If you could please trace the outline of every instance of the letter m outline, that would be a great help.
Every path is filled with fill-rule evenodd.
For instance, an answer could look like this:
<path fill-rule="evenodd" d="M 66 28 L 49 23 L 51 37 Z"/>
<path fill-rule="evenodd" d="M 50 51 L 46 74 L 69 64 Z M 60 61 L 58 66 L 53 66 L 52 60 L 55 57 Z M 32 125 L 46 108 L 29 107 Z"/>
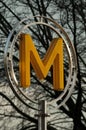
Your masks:
<path fill-rule="evenodd" d="M 30 86 L 30 62 L 36 74 L 39 79 L 43 79 L 46 78 L 47 75 L 52 65 L 53 69 L 53 84 L 54 90 L 58 90 L 60 91 L 64 89 L 64 78 L 63 57 L 63 40 L 60 38 L 54 38 L 51 42 L 50 46 L 47 51 L 43 59 L 41 59 L 38 53 L 31 37 L 29 34 L 21 34 L 19 51 L 20 59 L 19 65 L 20 81 L 20 85 L 25 88 L 26 88 Z"/>

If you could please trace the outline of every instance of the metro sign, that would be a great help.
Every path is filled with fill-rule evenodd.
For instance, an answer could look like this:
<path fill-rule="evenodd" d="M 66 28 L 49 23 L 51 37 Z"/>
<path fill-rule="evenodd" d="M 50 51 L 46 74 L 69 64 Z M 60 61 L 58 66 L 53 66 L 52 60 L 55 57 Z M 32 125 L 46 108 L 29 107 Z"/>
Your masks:
<path fill-rule="evenodd" d="M 47 100 L 49 104 L 48 105 L 52 104 L 53 107 L 55 107 L 57 103 L 57 109 L 64 105 L 67 101 L 71 95 L 74 90 L 74 88 L 76 85 L 78 68 L 77 65 L 77 57 L 74 46 L 71 41 L 69 37 L 63 28 L 56 22 L 52 19 L 48 18 L 44 16 L 34 16 L 33 18 L 27 17 L 18 22 L 14 27 L 10 33 L 7 39 L 4 52 L 4 63 L 7 77 L 11 88 L 14 93 L 25 106 L 26 107 L 30 107 L 34 109 L 34 110 L 38 109 L 38 105 L 37 104 L 37 109 L 34 105 L 34 103 L 38 104 L 38 100 L 40 100 L 40 93 L 39 96 L 38 93 L 43 92 L 43 100 Z M 53 38 L 50 43 L 49 45 L 50 45 L 42 60 L 32 38 L 30 34 L 34 35 L 34 34 L 30 28 L 31 26 L 36 32 L 38 27 L 34 28 L 35 25 L 44 26 L 50 29 L 51 33 L 52 36 L 56 36 L 58 38 Z M 61 93 L 57 94 L 57 98 L 53 98 L 51 97 L 47 98 L 45 97 L 49 95 L 48 94 L 40 88 L 40 86 L 29 89 L 31 85 L 31 80 L 30 82 L 31 74 L 30 76 L 31 71 L 34 71 L 34 72 L 39 80 L 46 80 L 45 78 L 50 74 L 51 68 L 52 66 L 52 81 L 53 79 L 52 88 L 54 90 L 61 91 Z M 66 61 L 68 63 L 67 74 L 64 75 L 64 67 Z M 27 32 L 27 30 L 29 34 L 23 34 L 23 32 Z M 34 18 L 38 19 L 36 20 L 38 21 L 34 21 Z M 18 74 L 17 68 L 19 68 L 19 72 Z M 31 102 L 29 105 L 27 101 Z M 64 77 L 65 79 L 65 86 L 64 83 Z M 36 95 L 38 95 L 37 99 L 36 97 L 35 99 Z M 15 59 L 15 57 L 20 60 Z M 36 92 L 37 94 L 35 95 L 34 95 Z M 31 94 L 33 94 L 32 98 Z M 29 68 L 33 68 L 33 70 L 32 69 Z M 18 47 L 19 44 L 19 49 Z M 32 117 L 32 112 L 31 115 Z M 37 86 L 37 82 L 36 85 Z"/>
<path fill-rule="evenodd" d="M 53 84 L 54 90 L 60 90 L 60 91 L 64 89 L 64 74 L 63 57 L 63 42 L 62 38 L 54 38 L 51 42 L 50 46 L 47 51 L 43 59 L 41 59 L 38 53 L 31 37 L 29 34 L 21 34 L 20 39 L 20 47 L 19 51 L 20 59 L 19 65 L 20 81 L 20 85 L 24 88 L 25 88 L 29 87 L 31 83 L 30 82 L 30 62 L 37 76 L 40 80 L 46 78 L 47 75 L 52 65 L 53 69 Z"/>

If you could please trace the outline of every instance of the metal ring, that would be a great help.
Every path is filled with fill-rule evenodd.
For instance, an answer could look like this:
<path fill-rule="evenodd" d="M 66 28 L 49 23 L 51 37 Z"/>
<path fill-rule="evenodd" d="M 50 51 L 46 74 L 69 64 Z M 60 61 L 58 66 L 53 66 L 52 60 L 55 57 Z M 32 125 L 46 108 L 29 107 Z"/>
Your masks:
<path fill-rule="evenodd" d="M 57 23 L 51 19 L 49 18 L 47 18 L 43 16 L 35 16 L 36 18 L 40 18 L 40 21 L 36 22 L 28 23 L 25 25 L 22 24 L 26 21 L 27 20 L 29 19 L 27 18 L 26 18 L 18 23 L 17 26 L 15 26 L 9 35 L 5 48 L 4 57 L 6 72 L 8 76 L 8 78 L 11 84 L 13 89 L 18 97 L 20 96 L 16 93 L 15 87 L 18 89 L 19 93 L 20 93 L 28 100 L 34 103 L 37 103 L 33 101 L 24 94 L 19 88 L 18 82 L 15 75 L 13 67 L 13 63 L 12 59 L 13 49 L 15 45 L 16 40 L 17 42 L 18 37 L 22 31 L 34 25 L 43 25 L 48 27 L 52 30 L 58 35 L 63 38 L 65 45 L 66 46 L 69 59 L 70 65 L 69 72 L 68 81 L 63 92 L 55 99 L 49 102 L 49 104 L 56 102 L 57 102 L 63 99 L 63 101 L 57 106 L 58 108 L 65 104 L 66 102 L 69 98 L 70 97 L 72 92 L 75 85 L 77 74 L 77 60 L 75 51 L 74 47 L 69 38 L 67 34 L 61 26 Z M 13 37 L 15 31 L 20 24 L 21 24 L 23 25 L 15 36 L 14 37 L 11 43 L 11 41 L 12 35 Z M 49 21 L 56 26 L 55 27 L 55 29 L 53 26 L 46 23 L 42 20 L 46 20 L 45 19 Z M 7 56 L 8 54 L 9 46 L 10 48 L 9 57 Z M 66 97 L 65 96 L 66 93 L 68 93 Z M 9 67 L 10 64 L 10 69 Z M 65 97 L 64 99 L 62 98 Z"/>

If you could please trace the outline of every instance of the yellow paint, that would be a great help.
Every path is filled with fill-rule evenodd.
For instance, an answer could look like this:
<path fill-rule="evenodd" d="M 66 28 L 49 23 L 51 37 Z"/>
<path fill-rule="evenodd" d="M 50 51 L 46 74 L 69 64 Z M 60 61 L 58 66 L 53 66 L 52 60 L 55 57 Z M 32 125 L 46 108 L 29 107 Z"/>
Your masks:
<path fill-rule="evenodd" d="M 31 63 L 33 68 L 39 79 L 43 79 L 46 78 L 47 75 L 51 66 L 53 66 L 53 86 L 55 90 L 63 90 L 64 88 L 64 79 L 63 62 L 63 40 L 60 38 L 54 38 L 51 43 L 49 48 L 48 48 L 47 52 L 42 60 L 41 60 L 39 55 L 34 44 L 30 35 L 28 34 L 21 34 L 20 47 L 19 51 L 20 53 L 20 63 L 19 67 L 20 75 L 20 85 L 25 88 L 29 87 L 30 85 L 30 61 Z"/>

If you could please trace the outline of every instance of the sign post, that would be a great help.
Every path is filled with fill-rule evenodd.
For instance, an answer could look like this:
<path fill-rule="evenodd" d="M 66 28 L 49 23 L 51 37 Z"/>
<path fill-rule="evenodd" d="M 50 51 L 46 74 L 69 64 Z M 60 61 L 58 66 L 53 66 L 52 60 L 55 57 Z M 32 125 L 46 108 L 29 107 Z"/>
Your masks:
<path fill-rule="evenodd" d="M 47 113 L 47 102 L 45 100 L 41 100 L 40 102 L 39 100 L 38 106 L 39 112 L 38 110 L 38 115 L 36 115 L 38 118 L 38 130 L 47 130 L 47 118 L 49 115 Z"/>
<path fill-rule="evenodd" d="M 47 109 L 47 102 L 45 100 L 41 100 L 40 102 L 39 100 L 39 107 L 38 120 L 38 130 L 47 130 L 47 119 L 46 119 L 48 115 L 46 114 L 47 112 L 46 107 Z"/>

